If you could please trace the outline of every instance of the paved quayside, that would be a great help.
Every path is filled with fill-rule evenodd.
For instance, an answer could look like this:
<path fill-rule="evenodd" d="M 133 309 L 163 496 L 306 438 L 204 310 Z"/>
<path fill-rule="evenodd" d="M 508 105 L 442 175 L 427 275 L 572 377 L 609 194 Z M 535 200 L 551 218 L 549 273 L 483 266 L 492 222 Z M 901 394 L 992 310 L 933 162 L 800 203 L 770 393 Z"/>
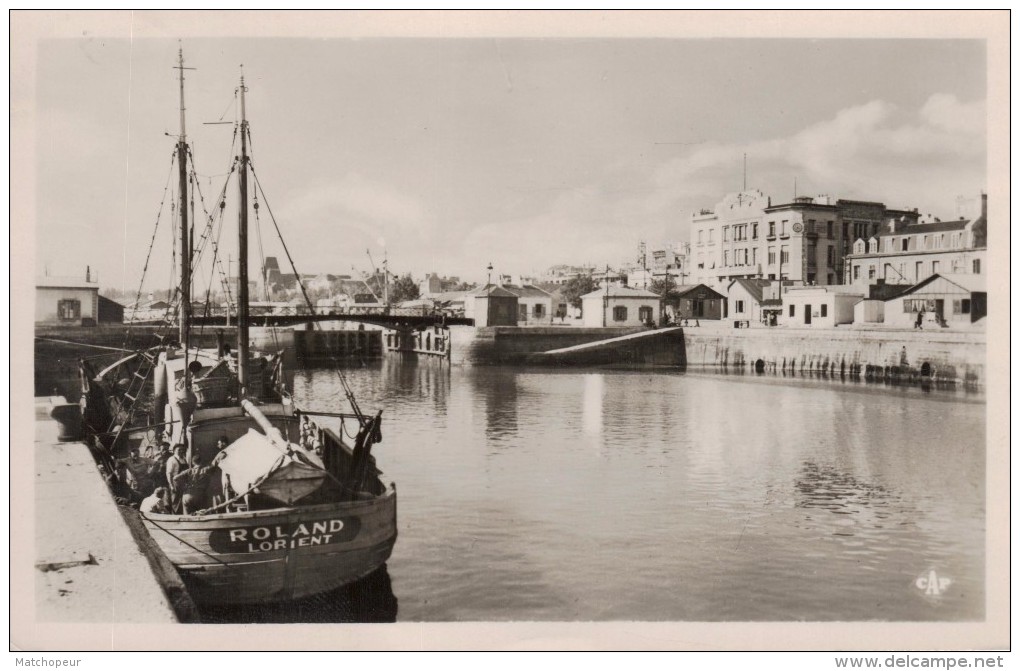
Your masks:
<path fill-rule="evenodd" d="M 35 473 L 35 563 L 36 621 L 41 622 L 170 623 L 193 619 L 194 608 L 171 564 L 147 547 L 145 535 L 138 542 L 102 479 L 86 445 L 80 442 L 59 442 L 59 424 L 48 417 L 54 398 L 36 398 Z"/>

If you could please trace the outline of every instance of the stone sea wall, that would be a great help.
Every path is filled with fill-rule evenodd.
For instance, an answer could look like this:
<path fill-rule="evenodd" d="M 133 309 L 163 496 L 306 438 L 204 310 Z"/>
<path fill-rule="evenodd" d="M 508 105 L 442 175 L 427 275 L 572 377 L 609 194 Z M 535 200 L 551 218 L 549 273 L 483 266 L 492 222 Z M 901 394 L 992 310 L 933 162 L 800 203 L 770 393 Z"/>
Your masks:
<path fill-rule="evenodd" d="M 762 370 L 772 372 L 816 372 L 874 379 L 921 379 L 983 385 L 986 377 L 986 335 L 980 332 L 851 330 L 834 329 L 818 330 L 785 328 L 724 330 L 685 328 L 685 360 L 689 367 Z"/>

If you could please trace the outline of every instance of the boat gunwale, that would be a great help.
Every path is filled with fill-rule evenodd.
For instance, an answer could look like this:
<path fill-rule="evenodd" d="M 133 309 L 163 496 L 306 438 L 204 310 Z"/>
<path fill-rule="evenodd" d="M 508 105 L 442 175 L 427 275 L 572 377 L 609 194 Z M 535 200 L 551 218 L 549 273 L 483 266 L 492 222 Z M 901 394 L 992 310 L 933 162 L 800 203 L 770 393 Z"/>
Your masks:
<path fill-rule="evenodd" d="M 334 510 L 349 511 L 379 507 L 391 500 L 396 498 L 396 484 L 392 482 L 384 487 L 384 492 L 370 499 L 350 501 L 343 501 L 303 506 L 292 506 L 253 511 L 241 511 L 204 515 L 188 515 L 166 514 L 148 512 L 140 513 L 143 520 L 151 520 L 155 522 L 197 522 L 244 519 L 260 519 L 270 517 L 280 517 L 301 516 Z"/>

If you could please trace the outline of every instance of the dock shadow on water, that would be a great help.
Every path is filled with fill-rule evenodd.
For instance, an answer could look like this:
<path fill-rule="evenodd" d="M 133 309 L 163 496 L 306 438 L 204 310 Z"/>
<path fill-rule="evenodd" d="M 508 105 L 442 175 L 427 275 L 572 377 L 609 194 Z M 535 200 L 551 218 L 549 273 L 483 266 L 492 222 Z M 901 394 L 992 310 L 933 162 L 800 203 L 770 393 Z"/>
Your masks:
<path fill-rule="evenodd" d="M 237 624 L 292 623 L 392 623 L 396 621 L 398 601 L 392 590 L 391 578 L 385 565 L 359 581 L 330 592 L 288 602 L 223 606 L 205 606 L 200 609 L 200 618 L 203 623 Z"/>

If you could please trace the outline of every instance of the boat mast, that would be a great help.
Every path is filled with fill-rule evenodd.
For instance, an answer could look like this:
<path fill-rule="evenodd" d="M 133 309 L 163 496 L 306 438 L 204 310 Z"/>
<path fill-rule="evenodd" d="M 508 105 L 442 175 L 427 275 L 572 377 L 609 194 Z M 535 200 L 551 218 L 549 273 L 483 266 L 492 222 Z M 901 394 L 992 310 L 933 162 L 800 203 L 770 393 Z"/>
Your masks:
<path fill-rule="evenodd" d="M 248 188 L 247 181 L 248 160 L 247 151 L 247 130 L 248 126 L 245 114 L 245 91 L 244 78 L 242 73 L 239 86 L 241 127 L 241 156 L 239 172 L 239 210 L 238 243 L 239 247 L 237 333 L 238 341 L 237 354 L 238 358 L 237 371 L 241 396 L 247 394 L 248 378 L 249 326 L 248 260 L 247 237 L 248 211 L 247 192 Z"/>
<path fill-rule="evenodd" d="M 190 330 L 192 306 L 191 299 L 191 249 L 187 202 L 188 194 L 186 129 L 185 124 L 184 77 L 183 50 L 179 47 L 179 61 L 178 65 L 180 88 L 180 132 L 177 150 L 178 158 L 180 204 L 179 208 L 181 235 L 181 305 L 180 338 L 184 353 L 186 365 L 190 341 Z M 184 377 L 186 389 L 190 384 L 190 375 L 185 364 Z"/>

